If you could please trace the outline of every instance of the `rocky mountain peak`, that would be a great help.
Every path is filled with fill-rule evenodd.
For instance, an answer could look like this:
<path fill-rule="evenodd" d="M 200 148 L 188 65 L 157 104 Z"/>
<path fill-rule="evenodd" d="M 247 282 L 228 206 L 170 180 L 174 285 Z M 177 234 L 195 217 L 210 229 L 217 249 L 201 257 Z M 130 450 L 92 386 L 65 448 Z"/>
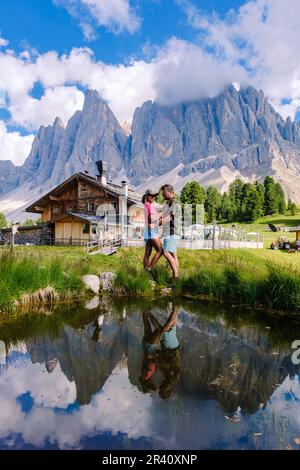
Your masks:
<path fill-rule="evenodd" d="M 96 90 L 87 90 L 83 108 L 75 112 L 66 125 L 57 117 L 52 126 L 41 126 L 34 140 L 30 154 L 21 168 L 5 162 L 0 162 L 0 196 L 26 183 L 30 190 L 38 188 L 45 192 L 76 172 L 87 170 L 94 175 L 96 170 L 95 162 L 102 159 L 108 162 L 112 179 L 127 177 L 133 185 L 140 185 L 151 179 L 162 182 L 164 175 L 179 187 L 188 180 L 198 180 L 205 186 L 212 184 L 221 188 L 226 187 L 228 177 L 261 178 L 271 174 L 280 181 L 289 197 L 299 202 L 300 172 L 300 124 L 289 119 L 285 120 L 271 106 L 263 92 L 250 86 L 239 88 L 230 83 L 219 95 L 168 106 L 148 100 L 135 110 L 131 126 L 121 126 L 107 103 Z"/>

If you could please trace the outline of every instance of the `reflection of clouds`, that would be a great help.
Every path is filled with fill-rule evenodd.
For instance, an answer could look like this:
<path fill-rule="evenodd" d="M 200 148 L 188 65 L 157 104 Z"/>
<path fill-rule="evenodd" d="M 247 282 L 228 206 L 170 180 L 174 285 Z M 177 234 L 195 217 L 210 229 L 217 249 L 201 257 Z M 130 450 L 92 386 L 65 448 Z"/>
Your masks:
<path fill-rule="evenodd" d="M 276 425 L 280 427 L 282 431 L 285 435 L 286 439 L 290 444 L 294 444 L 294 438 L 299 437 L 300 431 L 300 375 L 296 375 L 292 381 L 289 377 L 286 377 L 282 384 L 276 388 L 274 392 L 270 398 L 266 408 L 266 412 L 272 415 L 276 421 Z"/>
<path fill-rule="evenodd" d="M 89 405 L 85 405 L 78 409 L 74 410 L 72 414 L 56 412 L 55 408 L 65 408 L 75 400 L 76 394 L 75 384 L 69 382 L 58 366 L 51 375 L 46 373 L 44 367 L 39 364 L 32 365 L 28 363 L 25 367 L 9 370 L 0 380 L 0 411 L 1 415 L 0 430 L 0 438 L 6 438 L 15 433 L 20 433 L 25 442 L 41 448 L 47 439 L 52 443 L 57 443 L 60 448 L 71 447 L 78 447 L 82 437 L 94 435 L 101 431 L 110 431 L 113 435 L 121 432 L 125 433 L 131 438 L 150 435 L 152 431 L 148 429 L 151 404 L 151 397 L 140 393 L 129 383 L 127 369 L 115 369 L 100 393 L 96 394 Z M 22 412 L 16 398 L 29 390 L 34 401 L 34 405 L 28 414 Z"/>
<path fill-rule="evenodd" d="M 271 423 L 273 410 L 279 415 L 287 415 L 283 396 L 290 386 L 288 379 L 275 391 L 267 408 L 252 415 L 240 416 L 241 420 L 237 425 L 225 419 L 223 408 L 213 400 L 199 400 L 195 398 L 183 397 L 181 407 L 179 395 L 167 402 L 162 400 L 156 395 L 142 394 L 129 381 L 127 368 L 116 367 L 103 387 L 102 391 L 94 395 L 90 403 L 68 412 L 67 407 L 75 401 L 76 395 L 75 383 L 68 381 L 58 365 L 52 373 L 48 374 L 43 365 L 27 363 L 20 368 L 8 369 L 7 373 L 0 378 L 0 438 L 12 447 L 17 446 L 15 436 L 18 432 L 26 443 L 39 447 L 44 447 L 47 441 L 61 448 L 80 448 L 82 438 L 90 437 L 109 431 L 113 436 L 123 432 L 129 439 L 147 438 L 157 443 L 159 448 L 203 448 L 221 448 L 225 445 L 233 448 L 254 447 L 253 438 L 253 429 L 260 431 L 266 422 Z M 29 391 L 34 402 L 33 406 L 28 413 L 22 412 L 21 407 L 15 398 Z M 277 439 L 268 436 L 264 447 L 276 448 Z M 300 410 L 298 405 L 298 415 L 293 417 L 293 428 L 299 427 L 299 416 Z M 240 444 L 240 438 L 247 436 L 248 443 Z M 294 391 L 296 396 L 300 396 L 298 382 Z"/>
<path fill-rule="evenodd" d="M 161 400 L 157 393 L 143 395 L 129 380 L 126 358 L 121 359 L 121 347 L 115 359 L 102 375 L 100 383 L 110 374 L 102 389 L 94 395 L 89 403 L 80 407 L 76 404 L 76 383 L 69 381 L 62 371 L 59 360 L 64 370 L 76 371 L 78 390 L 96 375 L 96 368 L 111 355 L 111 348 L 98 355 L 82 334 L 79 345 L 75 332 L 71 327 L 64 330 L 66 343 L 63 350 L 61 342 L 57 348 L 52 348 L 52 343 L 42 343 L 38 351 L 43 358 L 54 357 L 44 364 L 32 364 L 26 349 L 21 343 L 10 350 L 5 373 L 0 378 L 0 439 L 12 447 L 18 446 L 19 436 L 28 444 L 43 448 L 48 442 L 60 448 L 81 448 L 83 439 L 98 436 L 93 442 L 95 447 L 100 444 L 103 433 L 124 434 L 127 439 L 145 438 L 154 448 L 185 449 L 256 448 L 286 448 L 280 440 L 293 445 L 293 439 L 300 434 L 300 393 L 299 376 L 292 382 L 288 377 L 273 393 L 265 407 L 252 415 L 241 413 L 239 422 L 234 423 L 225 418 L 224 408 L 216 401 L 187 386 L 191 376 L 197 372 L 197 363 L 191 366 L 180 387 L 174 390 L 171 400 Z M 130 350 L 129 367 L 132 382 L 137 384 L 139 369 L 139 354 L 135 337 L 129 337 Z M 113 348 L 122 345 L 117 327 L 109 330 L 104 338 Z M 200 330 L 202 339 L 208 337 L 213 340 L 215 324 L 209 325 L 208 334 L 197 319 L 198 335 L 193 342 L 195 346 Z M 20 397 L 28 392 L 34 403 L 26 411 L 22 411 Z M 72 362 L 80 358 L 80 367 L 63 367 L 66 357 Z M 283 415 L 290 426 L 283 434 L 279 429 Z M 224 341 L 224 333 L 220 332 L 217 343 L 206 343 L 212 347 Z M 185 327 L 189 320 L 182 314 L 178 326 Z M 219 359 L 215 346 L 209 357 Z M 130 326 L 130 331 L 139 326 L 137 321 Z M 187 334 L 188 328 L 182 328 L 182 338 Z M 254 432 L 261 432 L 262 436 L 255 438 Z M 198 348 L 187 358 L 195 357 Z M 97 320 L 99 325 L 104 319 L 100 316 Z M 46 365 L 53 371 L 47 374 Z M 269 380 L 279 380 L 272 375 Z M 231 351 L 238 351 L 236 344 Z M 131 321 L 129 316 L 124 325 Z M 90 393 L 98 388 L 93 386 Z M 110 372 L 118 360 L 118 365 Z M 251 393 L 255 393 L 255 388 L 251 388 Z M 89 329 L 86 337 L 90 337 Z"/>

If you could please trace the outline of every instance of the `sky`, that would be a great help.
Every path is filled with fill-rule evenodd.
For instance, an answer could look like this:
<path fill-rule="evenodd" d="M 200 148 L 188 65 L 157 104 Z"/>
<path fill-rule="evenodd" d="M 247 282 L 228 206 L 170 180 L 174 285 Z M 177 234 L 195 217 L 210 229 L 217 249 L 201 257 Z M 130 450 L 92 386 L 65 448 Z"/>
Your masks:
<path fill-rule="evenodd" d="M 35 135 L 41 125 L 50 125 L 58 115 L 65 124 L 75 111 L 82 108 L 86 88 L 96 89 L 108 103 L 120 122 L 131 121 L 135 109 L 148 99 L 167 105 L 216 95 L 229 83 L 237 83 L 242 86 L 251 85 L 263 90 L 277 111 L 285 118 L 300 119 L 300 30 L 298 26 L 300 13 L 300 0 L 47 0 L 0 0 L 0 160 L 10 160 L 17 165 L 22 164 L 29 153 Z"/>

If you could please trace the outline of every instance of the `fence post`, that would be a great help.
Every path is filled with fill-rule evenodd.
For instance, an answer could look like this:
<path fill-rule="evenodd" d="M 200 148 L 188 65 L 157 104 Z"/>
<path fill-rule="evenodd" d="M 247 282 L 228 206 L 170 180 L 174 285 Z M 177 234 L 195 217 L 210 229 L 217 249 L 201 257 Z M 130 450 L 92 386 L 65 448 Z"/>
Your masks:
<path fill-rule="evenodd" d="M 213 233 L 212 248 L 214 250 L 216 246 L 216 222 L 214 219 L 213 224 Z"/>

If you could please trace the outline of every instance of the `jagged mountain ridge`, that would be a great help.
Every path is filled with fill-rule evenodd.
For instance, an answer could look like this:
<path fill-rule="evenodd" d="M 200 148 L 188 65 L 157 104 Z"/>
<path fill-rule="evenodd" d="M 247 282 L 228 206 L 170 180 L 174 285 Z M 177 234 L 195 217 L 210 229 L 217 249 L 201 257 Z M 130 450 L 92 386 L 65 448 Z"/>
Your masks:
<path fill-rule="evenodd" d="M 127 178 L 134 185 L 142 189 L 149 184 L 158 185 L 164 177 L 174 183 L 178 190 L 187 181 L 193 179 L 199 180 L 205 186 L 212 184 L 222 190 L 237 176 L 262 179 L 267 175 L 272 175 L 282 183 L 288 197 L 300 202 L 297 189 L 300 185 L 300 124 L 281 117 L 268 102 L 262 91 L 249 87 L 238 90 L 231 84 L 218 96 L 170 106 L 162 106 L 156 102 L 147 101 L 135 111 L 130 133 L 122 127 L 107 104 L 96 91 L 88 90 L 82 111 L 76 111 L 65 127 L 59 118 L 50 126 L 40 128 L 34 140 L 30 154 L 23 165 L 18 167 L 7 161 L 0 161 L 0 204 L 7 215 L 13 214 L 38 194 L 45 193 L 75 172 L 88 170 L 94 175 L 96 160 L 103 159 L 109 163 L 110 177 L 114 179 Z"/>

